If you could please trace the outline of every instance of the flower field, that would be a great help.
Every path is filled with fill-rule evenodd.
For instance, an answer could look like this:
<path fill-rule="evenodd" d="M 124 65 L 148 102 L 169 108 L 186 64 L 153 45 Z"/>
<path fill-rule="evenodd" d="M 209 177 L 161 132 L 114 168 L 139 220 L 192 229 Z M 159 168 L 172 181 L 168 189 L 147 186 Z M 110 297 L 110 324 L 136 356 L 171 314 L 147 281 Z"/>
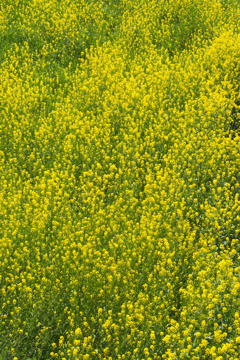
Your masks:
<path fill-rule="evenodd" d="M 0 340 L 0 360 L 189 360 L 240 360 L 240 111 L 240 0 L 2 0 L 0 6 Z"/>

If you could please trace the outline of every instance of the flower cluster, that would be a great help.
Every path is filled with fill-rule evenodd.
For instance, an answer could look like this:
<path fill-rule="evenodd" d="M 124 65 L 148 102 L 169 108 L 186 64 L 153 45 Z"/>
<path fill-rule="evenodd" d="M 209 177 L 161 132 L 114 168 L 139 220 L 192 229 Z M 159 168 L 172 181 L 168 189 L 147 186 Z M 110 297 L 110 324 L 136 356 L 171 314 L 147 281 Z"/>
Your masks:
<path fill-rule="evenodd" d="M 240 256 L 239 231 L 240 157 L 239 112 L 240 41 L 239 24 L 240 9 L 238 0 L 223 1 L 219 0 L 118 0 L 38 0 L 30 1 L 2 0 L 0 7 L 0 29 L 2 46 L 0 52 L 0 246 L 0 359 L 19 360 L 96 360 L 155 360 L 239 360 L 240 334 Z"/>

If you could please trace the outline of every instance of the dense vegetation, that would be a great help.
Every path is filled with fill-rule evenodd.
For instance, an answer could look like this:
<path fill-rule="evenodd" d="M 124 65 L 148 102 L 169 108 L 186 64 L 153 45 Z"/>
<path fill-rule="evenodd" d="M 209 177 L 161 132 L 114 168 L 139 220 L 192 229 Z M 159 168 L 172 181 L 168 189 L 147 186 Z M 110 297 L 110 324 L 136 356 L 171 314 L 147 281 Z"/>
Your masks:
<path fill-rule="evenodd" d="M 148 360 L 240 360 L 240 248 L 239 244 L 240 142 L 239 130 L 240 30 L 240 5 L 238 0 L 2 0 L 0 6 L 0 247 L 0 360 L 84 360 L 88 359 L 115 360 L 131 359 Z"/>

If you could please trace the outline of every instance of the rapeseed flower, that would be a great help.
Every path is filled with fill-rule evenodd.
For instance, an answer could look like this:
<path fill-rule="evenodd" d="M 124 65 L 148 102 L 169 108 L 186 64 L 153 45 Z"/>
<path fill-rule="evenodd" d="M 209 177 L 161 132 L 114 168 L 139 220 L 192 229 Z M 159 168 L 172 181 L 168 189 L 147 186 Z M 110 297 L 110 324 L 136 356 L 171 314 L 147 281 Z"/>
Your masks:
<path fill-rule="evenodd" d="M 0 241 L 1 323 L 0 340 L 3 344 L 0 355 L 3 359 L 50 358 L 75 360 L 92 359 L 191 359 L 234 360 L 239 358 L 240 329 L 239 304 L 239 166 L 240 162 L 239 141 L 239 3 L 234 0 L 229 2 L 200 0 L 188 1 L 125 0 L 117 4 L 113 1 L 68 0 L 46 0 L 27 2 L 3 0 L 0 9 L 0 29 L 3 46 L 0 55 L 1 84 L 0 131 Z"/>

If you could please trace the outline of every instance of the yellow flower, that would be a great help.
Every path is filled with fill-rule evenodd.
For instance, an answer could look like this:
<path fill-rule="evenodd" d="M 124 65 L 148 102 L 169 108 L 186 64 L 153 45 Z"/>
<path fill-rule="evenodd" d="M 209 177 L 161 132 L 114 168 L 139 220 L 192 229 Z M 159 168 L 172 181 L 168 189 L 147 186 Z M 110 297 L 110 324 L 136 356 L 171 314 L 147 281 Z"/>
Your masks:
<path fill-rule="evenodd" d="M 81 329 L 79 328 L 78 327 L 75 331 L 75 335 L 78 336 L 80 336 L 82 333 Z"/>

